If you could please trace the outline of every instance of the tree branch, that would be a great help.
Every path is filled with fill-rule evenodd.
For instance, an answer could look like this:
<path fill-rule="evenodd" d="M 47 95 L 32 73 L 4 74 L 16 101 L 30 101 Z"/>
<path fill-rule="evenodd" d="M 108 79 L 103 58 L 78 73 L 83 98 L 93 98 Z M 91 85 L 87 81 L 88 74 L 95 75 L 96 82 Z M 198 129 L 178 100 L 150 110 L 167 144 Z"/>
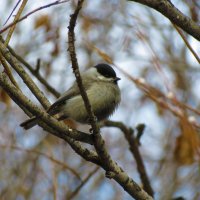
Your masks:
<path fill-rule="evenodd" d="M 5 73 L 0 73 L 0 85 L 9 95 L 22 109 L 26 108 L 25 112 L 27 110 L 36 116 L 40 117 L 40 119 L 47 125 L 47 130 L 52 134 L 68 142 L 73 149 L 78 154 L 86 160 L 94 163 L 98 165 L 100 164 L 99 158 L 98 158 L 97 154 L 93 151 L 88 150 L 88 149 L 81 146 L 80 142 L 76 141 L 75 140 L 81 136 L 84 140 L 88 140 L 89 143 L 93 143 L 92 142 L 91 138 L 89 139 L 90 136 L 84 133 L 82 135 L 82 132 L 70 129 L 62 122 L 57 121 L 57 120 L 49 115 L 45 112 L 40 109 L 30 101 L 27 97 L 23 95 L 23 93 L 16 88 L 9 80 Z"/>
<path fill-rule="evenodd" d="M 174 27 L 177 31 L 181 37 L 188 48 L 195 58 L 200 65 L 200 59 L 198 55 L 195 51 L 190 44 L 181 30 L 174 24 L 173 25 Z"/>
<path fill-rule="evenodd" d="M 44 79 L 41 75 L 38 70 L 35 69 L 27 62 L 20 56 L 8 45 L 8 47 L 7 47 L 12 55 L 21 63 L 37 78 L 45 87 L 48 91 L 52 93 L 54 96 L 58 98 L 60 95 L 60 93 L 47 82 L 46 79 Z"/>
<path fill-rule="evenodd" d="M 118 122 L 110 121 L 106 120 L 103 125 L 107 126 L 108 127 L 114 127 L 118 128 L 123 132 L 126 139 L 129 144 L 129 148 L 132 154 L 136 161 L 137 167 L 137 169 L 140 175 L 141 180 L 143 184 L 144 189 L 149 195 L 153 196 L 154 194 L 154 192 L 152 188 L 148 177 L 147 174 L 142 158 L 139 151 L 139 148 L 137 139 L 135 138 L 133 129 L 129 128 L 126 127 L 122 122 Z"/>
<path fill-rule="evenodd" d="M 8 22 L 12 15 L 15 10 L 21 1 L 22 0 L 18 0 L 18 1 L 14 7 L 10 14 L 3 25 L 4 25 Z"/>
<path fill-rule="evenodd" d="M 94 114 L 86 92 L 82 82 L 81 76 L 79 71 L 78 62 L 76 56 L 75 45 L 74 43 L 75 39 L 75 35 L 74 31 L 78 14 L 82 6 L 83 0 L 79 0 L 75 12 L 71 16 L 68 29 L 69 29 L 68 34 L 68 43 L 69 47 L 68 49 L 70 56 L 72 64 L 73 71 L 75 75 L 78 87 L 79 87 L 80 93 L 83 99 L 85 106 L 86 109 L 90 118 L 90 122 L 92 127 L 94 139 L 94 146 L 98 154 L 101 158 L 103 164 L 107 172 L 108 171 L 112 171 L 111 168 L 114 169 L 115 164 L 112 160 L 105 147 L 105 143 L 102 137 L 101 138 L 99 127 L 98 127 L 96 122 L 96 118 Z"/>
<path fill-rule="evenodd" d="M 20 18 L 21 14 L 23 11 L 26 5 L 28 0 L 23 0 L 21 5 L 16 15 L 15 16 L 13 23 L 14 21 L 14 23 Z M 16 24 L 12 26 L 9 31 L 6 38 L 5 45 L 7 46 L 8 45 L 14 31 L 16 26 Z"/>
<path fill-rule="evenodd" d="M 33 149 L 29 149 L 23 148 L 19 146 L 12 145 L 8 145 L 0 144 L 0 148 L 9 149 L 7 148 L 11 149 L 24 152 L 34 154 L 38 154 L 36 155 L 42 156 L 48 159 L 56 164 L 61 166 L 63 168 L 70 171 L 77 179 L 81 180 L 81 178 L 79 174 L 74 170 L 75 169 L 69 166 L 63 161 L 61 161 L 55 158 L 51 155 L 49 155 L 41 151 L 40 151 Z"/>
<path fill-rule="evenodd" d="M 16 81 L 13 76 L 12 72 L 7 63 L 5 59 L 1 53 L 0 51 L 0 61 L 2 65 L 4 68 L 4 70 L 13 84 L 19 89 L 19 87 Z"/>
<path fill-rule="evenodd" d="M 178 26 L 186 32 L 198 40 L 200 40 L 200 26 L 191 19 L 190 18 L 186 16 L 173 5 L 170 0 L 128 0 L 130 1 L 137 2 L 141 4 L 143 4 L 156 10 L 166 17 L 174 24 Z"/>
<path fill-rule="evenodd" d="M 9 64 L 11 65 L 23 80 L 29 88 L 33 93 L 38 100 L 43 106 L 46 110 L 50 105 L 50 104 L 48 100 L 39 89 L 37 86 L 26 72 L 15 57 L 12 56 L 10 52 L 9 52 L 4 44 L 0 40 L 0 51 Z"/>
<path fill-rule="evenodd" d="M 101 161 L 101 166 L 106 172 L 108 178 L 112 178 L 122 186 L 124 190 L 128 192 L 130 195 L 136 199 L 141 200 L 146 199 L 153 199 L 147 193 L 138 186 L 136 182 L 133 181 L 117 164 L 112 160 L 105 147 L 105 143 L 99 132 L 99 126 L 97 126 L 96 122 L 96 118 L 92 110 L 91 105 L 88 99 L 87 94 L 83 86 L 78 66 L 78 62 L 76 57 L 75 44 L 74 45 L 75 37 L 74 30 L 77 18 L 80 10 L 82 6 L 83 0 L 79 0 L 76 8 L 74 12 L 71 16 L 68 29 L 69 29 L 68 34 L 68 42 L 69 47 L 68 49 L 70 56 L 72 64 L 73 71 L 75 75 L 77 83 L 87 111 L 90 118 L 91 124 L 93 130 L 94 142 L 94 146 Z"/>
<path fill-rule="evenodd" d="M 22 21 L 28 17 L 29 16 L 38 11 L 52 6 L 57 5 L 68 2 L 70 0 L 66 0 L 60 1 L 62 0 L 58 0 L 54 2 L 40 7 L 35 9 L 22 17 L 19 19 L 11 23 L 4 27 L 5 28 L 0 29 L 0 34 L 1 34 L 11 27 L 16 25 L 18 23 Z"/>
<path fill-rule="evenodd" d="M 66 199 L 70 200 L 74 198 L 85 184 L 91 179 L 89 178 L 92 178 L 95 173 L 99 170 L 99 167 L 96 167 L 95 169 L 90 172 L 87 176 L 75 190 L 71 193 L 69 193 L 65 199 Z"/>
<path fill-rule="evenodd" d="M 68 30 L 69 28 L 68 35 L 68 45 L 69 45 L 68 49 L 70 56 L 72 64 L 73 71 L 75 75 L 77 83 L 78 86 L 85 105 L 85 107 L 88 113 L 93 132 L 94 140 L 94 146 L 97 152 L 100 157 L 106 171 L 107 172 L 113 171 L 114 168 L 115 170 L 115 164 L 113 160 L 112 160 L 105 147 L 105 143 L 103 139 L 100 134 L 100 130 L 98 124 L 97 126 L 96 120 L 97 120 L 94 114 L 86 92 L 82 82 L 81 76 L 79 70 L 78 62 L 76 57 L 75 42 L 75 35 L 74 31 L 76 23 L 77 18 L 80 10 L 84 1 L 85 0 L 79 0 L 76 8 L 74 12 L 75 13 L 70 16 L 71 17 L 69 23 Z"/>
<path fill-rule="evenodd" d="M 80 91 L 80 93 L 83 99 L 85 106 L 86 109 L 90 118 L 90 122 L 94 133 L 99 133 L 99 128 L 96 123 L 97 120 L 92 110 L 92 109 L 91 105 L 87 96 L 87 94 L 83 85 L 79 69 L 78 62 L 76 56 L 75 44 L 74 43 L 75 39 L 75 35 L 74 31 L 76 23 L 77 18 L 80 10 L 84 1 L 85 0 L 79 0 L 75 11 L 70 17 L 70 20 L 68 28 L 69 29 L 68 34 L 68 49 L 70 56 L 72 64 L 72 68 L 75 76 L 76 77 L 76 81 Z"/>

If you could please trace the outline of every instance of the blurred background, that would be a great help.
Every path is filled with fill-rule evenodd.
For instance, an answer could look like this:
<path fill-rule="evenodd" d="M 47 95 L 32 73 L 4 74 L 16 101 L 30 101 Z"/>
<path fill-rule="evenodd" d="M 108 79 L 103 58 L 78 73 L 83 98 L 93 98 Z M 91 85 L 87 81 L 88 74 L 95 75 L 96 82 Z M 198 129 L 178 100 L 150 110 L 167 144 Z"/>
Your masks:
<path fill-rule="evenodd" d="M 200 200 L 199 136 L 198 125 L 200 121 L 200 66 L 170 21 L 159 13 L 145 6 L 129 1 L 112 0 L 108 1 L 103 0 L 86 1 L 77 20 L 76 29 L 76 46 L 79 65 L 82 71 L 101 62 L 105 62 L 111 59 L 118 76 L 122 78 L 119 84 L 122 94 L 122 100 L 120 106 L 110 119 L 114 121 L 121 121 L 128 127 L 134 128 L 141 123 L 145 124 L 146 128 L 141 140 L 140 151 L 152 186 L 155 193 L 155 199 L 169 200 L 180 196 L 186 199 Z M 28 117 L 0 88 L 0 199 L 19 200 L 29 199 L 33 200 L 40 199 L 48 200 L 55 199 L 95 199 L 97 196 L 99 200 L 127 200 L 132 199 L 116 182 L 105 178 L 105 172 L 80 157 L 62 140 L 50 135 L 38 127 L 25 131 L 18 125 Z M 60 93 L 68 89 L 74 80 L 69 57 L 67 50 L 68 46 L 67 39 L 69 16 L 73 12 L 77 1 L 69 1 L 67 3 L 47 8 L 33 14 L 23 21 L 18 23 L 9 45 L 35 69 L 40 59 L 40 72 L 44 79 Z M 130 152 L 128 144 L 122 132 L 116 128 L 102 128 L 102 135 L 106 142 L 106 146 L 113 159 L 141 186 L 141 183 L 133 156 Z M 173 0 L 172 3 L 186 15 L 198 23 L 200 22 L 200 2 L 196 0 Z M 3 26 L 16 4 L 17 0 L 2 0 L 0 8 L 0 30 Z M 22 16 L 53 1 L 36 0 L 28 1 L 24 10 Z M 35 98 L 16 73 L 12 72 L 25 95 L 39 104 Z M 51 102 L 55 102 L 56 96 L 50 92 L 24 67 Z M 199 42 L 189 35 L 184 36 L 199 56 L 200 48 Z M 129 78 L 122 70 L 135 79 L 154 89 L 148 93 L 138 84 Z M 173 108 L 172 110 L 159 102 L 162 97 L 154 91 L 158 91 L 170 99 L 164 102 Z M 181 118 L 175 114 L 181 112 L 185 116 Z M 6 25 L 12 22 L 14 18 L 12 15 Z M 87 127 L 77 126 L 81 130 L 87 130 Z M 6 38 L 7 31 L 1 35 Z M 170 101 L 174 97 L 180 104 L 175 101 Z M 187 106 L 194 109 L 186 109 Z M 17 13 L 18 7 L 13 14 Z"/>

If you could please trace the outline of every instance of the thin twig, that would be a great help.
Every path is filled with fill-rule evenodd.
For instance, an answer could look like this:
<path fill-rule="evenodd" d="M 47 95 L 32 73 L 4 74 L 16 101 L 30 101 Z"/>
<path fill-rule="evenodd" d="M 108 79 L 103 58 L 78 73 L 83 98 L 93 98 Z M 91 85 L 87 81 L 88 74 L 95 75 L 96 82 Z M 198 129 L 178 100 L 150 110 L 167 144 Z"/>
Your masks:
<path fill-rule="evenodd" d="M 181 37 L 188 48 L 191 52 L 198 62 L 199 63 L 200 63 L 200 59 L 196 52 L 194 50 L 187 40 L 185 36 L 181 30 L 174 24 L 173 25 Z"/>
<path fill-rule="evenodd" d="M 135 140 L 136 140 L 138 145 L 142 144 L 140 142 L 140 140 L 144 132 L 145 126 L 144 124 L 138 124 L 136 128 L 137 132 L 137 134 L 135 138 Z"/>
<path fill-rule="evenodd" d="M 37 59 L 37 61 L 35 69 L 36 74 L 38 74 L 40 69 L 41 64 L 41 60 L 39 59 Z"/>
<path fill-rule="evenodd" d="M 48 91 L 52 93 L 54 96 L 58 98 L 60 95 L 60 93 L 47 82 L 46 79 L 43 78 L 37 69 L 37 66 L 35 70 L 28 62 L 27 62 L 20 56 L 19 56 L 9 45 L 8 48 L 11 54 L 20 62 L 36 77 L 45 87 Z"/>
<path fill-rule="evenodd" d="M 12 11 L 3 25 L 5 25 L 8 21 L 17 7 L 21 1 L 22 0 L 18 0 L 18 1 L 14 7 Z"/>
<path fill-rule="evenodd" d="M 38 151 L 38 150 L 31 149 L 30 151 L 30 149 L 26 149 L 18 146 L 10 145 L 11 146 L 0 144 L 0 147 L 5 148 L 15 149 L 16 150 L 25 152 L 30 153 L 32 153 L 43 156 L 44 157 L 59 165 L 64 169 L 68 170 L 73 174 L 80 180 L 81 180 L 81 178 L 79 174 L 72 168 L 63 162 L 59 160 L 58 160 L 51 156 L 46 154 L 46 153 Z"/>
<path fill-rule="evenodd" d="M 171 85 L 169 84 L 170 82 L 167 78 L 167 77 L 164 72 L 160 64 L 160 60 L 151 44 L 150 43 L 147 38 L 148 38 L 148 37 L 145 32 L 141 32 L 138 26 L 136 24 L 137 30 L 137 35 L 139 38 L 149 50 L 151 52 L 152 56 L 153 67 L 154 67 L 158 74 L 158 75 L 163 82 L 168 92 L 171 91 L 172 91 Z"/>
<path fill-rule="evenodd" d="M 70 56 L 72 64 L 73 71 L 75 75 L 78 87 L 79 87 L 81 95 L 83 99 L 85 106 L 86 109 L 90 118 L 90 122 L 94 133 L 99 133 L 99 129 L 96 123 L 97 120 L 94 114 L 90 103 L 86 92 L 84 87 L 82 81 L 79 69 L 78 62 L 76 56 L 76 52 L 74 43 L 75 39 L 74 29 L 75 29 L 76 22 L 79 12 L 82 7 L 84 0 L 79 0 L 75 11 L 70 17 L 70 20 L 68 28 L 69 29 L 68 34 L 68 49 Z"/>
<path fill-rule="evenodd" d="M 99 170 L 99 167 L 96 167 L 95 169 L 91 171 L 88 175 L 81 183 L 73 192 L 66 196 L 68 197 L 65 199 L 69 200 L 73 199 L 78 193 L 82 188 L 90 179 L 91 178 L 92 178 L 95 173 Z"/>
<path fill-rule="evenodd" d="M 0 59 L 8 76 L 14 85 L 19 89 L 19 87 L 12 74 L 12 72 L 9 66 L 7 65 L 6 60 L 2 55 L 2 53 L 0 53 Z M 22 4 L 19 9 L 17 15 L 15 17 L 14 22 L 16 22 L 19 18 L 28 0 L 23 0 Z M 15 28 L 15 24 L 14 26 L 12 26 L 8 33 L 8 34 L 4 43 L 5 45 L 6 46 L 7 46 L 11 38 Z"/>
<path fill-rule="evenodd" d="M 38 11 L 52 6 L 57 5 L 68 2 L 70 0 L 66 0 L 62 1 L 58 0 L 52 3 L 48 4 L 45 5 L 35 9 L 22 17 L 16 21 L 11 23 L 5 27 L 1 29 L 0 30 L 0 34 L 1 34 L 11 27 L 27 18 L 28 17 Z"/>
<path fill-rule="evenodd" d="M 20 17 L 25 7 L 28 0 L 23 0 L 21 5 L 15 17 L 13 22 L 15 23 Z M 8 45 L 14 31 L 16 26 L 16 24 L 12 26 L 9 31 L 6 38 L 5 43 L 6 47 Z"/>

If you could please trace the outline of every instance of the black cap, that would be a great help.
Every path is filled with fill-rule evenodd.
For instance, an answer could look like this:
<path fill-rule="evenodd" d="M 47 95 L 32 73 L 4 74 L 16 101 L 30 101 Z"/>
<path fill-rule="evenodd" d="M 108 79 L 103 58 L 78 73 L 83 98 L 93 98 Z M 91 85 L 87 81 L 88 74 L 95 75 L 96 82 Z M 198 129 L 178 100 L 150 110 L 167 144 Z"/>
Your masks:
<path fill-rule="evenodd" d="M 116 78 L 116 74 L 112 67 L 110 65 L 102 63 L 99 64 L 95 66 L 93 66 L 97 69 L 98 73 L 99 73 L 104 76 L 108 78 Z"/>

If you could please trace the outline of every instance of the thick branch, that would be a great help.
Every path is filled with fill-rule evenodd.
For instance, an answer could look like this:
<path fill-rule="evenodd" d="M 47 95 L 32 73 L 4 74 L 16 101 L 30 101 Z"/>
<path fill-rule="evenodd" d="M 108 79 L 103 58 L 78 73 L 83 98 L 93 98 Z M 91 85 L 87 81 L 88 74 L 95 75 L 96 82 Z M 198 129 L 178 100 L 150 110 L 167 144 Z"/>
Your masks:
<path fill-rule="evenodd" d="M 126 127 L 122 122 L 106 121 L 104 123 L 105 126 L 110 127 L 116 127 L 120 129 L 123 132 L 126 139 L 129 144 L 129 146 L 130 150 L 134 157 L 136 161 L 137 167 L 138 172 L 139 172 L 141 180 L 143 184 L 144 189 L 149 195 L 153 196 L 154 194 L 153 190 L 150 183 L 142 158 L 140 154 L 140 152 L 138 146 L 138 142 L 134 135 L 134 134 L 133 130 Z"/>
<path fill-rule="evenodd" d="M 195 38 L 198 40 L 200 40 L 200 26 L 191 19 L 190 18 L 186 16 L 173 5 L 170 0 L 128 0 L 130 1 L 139 2 L 137 3 L 143 4 L 156 10 L 162 14 L 166 17 L 173 23 Z"/>
<path fill-rule="evenodd" d="M 12 83 L 19 89 L 19 87 L 14 77 L 13 76 L 12 72 L 5 59 L 1 53 L 0 51 L 0 62 L 4 68 L 5 71 Z"/>
<path fill-rule="evenodd" d="M 40 117 L 41 120 L 47 125 L 48 125 L 47 130 L 52 134 L 68 142 L 73 149 L 78 154 L 86 160 L 94 163 L 99 165 L 100 164 L 99 159 L 96 153 L 87 149 L 82 146 L 81 146 L 80 142 L 76 141 L 75 140 L 80 137 L 81 132 L 74 130 L 70 129 L 63 123 L 58 121 L 54 118 L 49 115 L 45 112 L 40 109 L 32 103 L 31 102 L 27 97 L 22 94 L 22 92 L 17 89 L 9 80 L 5 73 L 1 73 L 0 76 L 0 85 L 19 106 L 23 109 L 25 108 L 27 112 L 27 110 L 32 113 L 36 116 Z M 84 140 L 87 139 L 92 142 L 88 135 L 84 133 L 83 133 L 82 137 Z"/>

